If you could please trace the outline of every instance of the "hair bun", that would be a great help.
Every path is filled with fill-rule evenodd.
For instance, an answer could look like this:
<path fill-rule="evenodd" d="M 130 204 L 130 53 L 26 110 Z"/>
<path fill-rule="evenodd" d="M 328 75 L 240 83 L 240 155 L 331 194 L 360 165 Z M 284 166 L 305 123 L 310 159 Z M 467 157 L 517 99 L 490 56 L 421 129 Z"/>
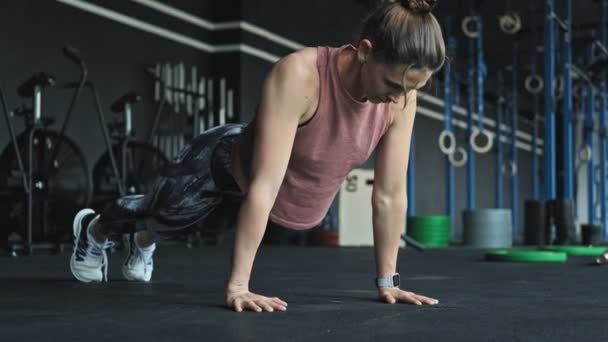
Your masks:
<path fill-rule="evenodd" d="M 427 14 L 431 12 L 434 8 L 436 4 L 437 0 L 401 0 L 401 4 L 406 8 L 417 14 Z"/>

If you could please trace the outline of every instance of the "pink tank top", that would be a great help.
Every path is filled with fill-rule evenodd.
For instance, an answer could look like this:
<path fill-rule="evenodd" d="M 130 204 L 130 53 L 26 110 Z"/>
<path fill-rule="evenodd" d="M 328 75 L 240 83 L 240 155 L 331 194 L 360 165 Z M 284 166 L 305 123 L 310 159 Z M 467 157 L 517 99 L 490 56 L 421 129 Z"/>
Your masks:
<path fill-rule="evenodd" d="M 337 64 L 339 52 L 344 48 L 354 48 L 348 45 L 340 48 L 319 47 L 317 64 L 320 78 L 320 94 L 317 112 L 307 124 L 298 128 L 296 134 L 291 156 L 285 176 L 270 216 L 271 221 L 291 229 L 308 229 L 317 226 L 326 214 L 343 181 L 351 170 L 367 161 L 380 140 L 390 125 L 389 104 L 373 104 L 369 102 L 364 103 L 354 100 L 346 90 L 339 79 Z"/>

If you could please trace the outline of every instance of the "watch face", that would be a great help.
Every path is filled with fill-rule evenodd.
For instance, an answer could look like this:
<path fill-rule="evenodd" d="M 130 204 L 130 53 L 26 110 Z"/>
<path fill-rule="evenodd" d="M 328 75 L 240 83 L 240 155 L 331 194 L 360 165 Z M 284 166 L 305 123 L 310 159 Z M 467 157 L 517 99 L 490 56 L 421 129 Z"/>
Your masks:
<path fill-rule="evenodd" d="M 397 274 L 393 276 L 393 286 L 397 287 L 400 286 L 400 276 Z"/>

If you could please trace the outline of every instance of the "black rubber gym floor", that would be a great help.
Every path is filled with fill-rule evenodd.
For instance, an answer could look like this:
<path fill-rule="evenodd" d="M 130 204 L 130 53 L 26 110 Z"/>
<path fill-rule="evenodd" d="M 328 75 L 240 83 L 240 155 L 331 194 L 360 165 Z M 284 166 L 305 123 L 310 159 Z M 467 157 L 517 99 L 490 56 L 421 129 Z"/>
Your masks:
<path fill-rule="evenodd" d="M 69 255 L 38 255 L 16 258 L 0 257 L 0 341 L 132 341 L 489 341 L 608 341 L 608 266 L 590 266 L 590 258 L 573 257 L 565 264 L 519 264 L 481 262 L 482 251 L 455 248 L 418 253 L 413 250 L 401 251 L 400 268 L 405 288 L 439 298 L 440 305 L 421 307 L 403 304 L 383 304 L 375 300 L 373 250 L 369 248 L 312 248 L 263 246 L 258 254 L 251 289 L 267 295 L 278 296 L 290 303 L 287 311 L 270 313 L 234 313 L 224 306 L 224 284 L 229 268 L 229 250 L 227 246 L 190 249 L 172 246 L 161 246 L 156 251 L 154 281 L 148 284 L 124 282 L 119 271 L 123 256 L 121 251 L 110 256 L 109 284 L 81 284 L 71 277 L 68 267 Z"/>

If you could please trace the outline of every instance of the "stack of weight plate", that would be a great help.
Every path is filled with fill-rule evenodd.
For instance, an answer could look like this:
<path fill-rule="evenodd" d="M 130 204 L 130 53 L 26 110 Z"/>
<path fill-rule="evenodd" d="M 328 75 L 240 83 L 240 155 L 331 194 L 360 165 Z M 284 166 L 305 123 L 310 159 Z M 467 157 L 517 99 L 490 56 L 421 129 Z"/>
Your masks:
<path fill-rule="evenodd" d="M 477 209 L 475 210 L 467 210 L 463 211 L 463 234 L 464 244 L 470 246 L 478 248 L 506 248 L 512 246 L 512 230 L 511 209 Z"/>
<path fill-rule="evenodd" d="M 449 246 L 451 221 L 449 216 L 414 216 L 408 217 L 407 230 L 407 235 L 425 246 L 429 248 L 437 248 Z"/>

